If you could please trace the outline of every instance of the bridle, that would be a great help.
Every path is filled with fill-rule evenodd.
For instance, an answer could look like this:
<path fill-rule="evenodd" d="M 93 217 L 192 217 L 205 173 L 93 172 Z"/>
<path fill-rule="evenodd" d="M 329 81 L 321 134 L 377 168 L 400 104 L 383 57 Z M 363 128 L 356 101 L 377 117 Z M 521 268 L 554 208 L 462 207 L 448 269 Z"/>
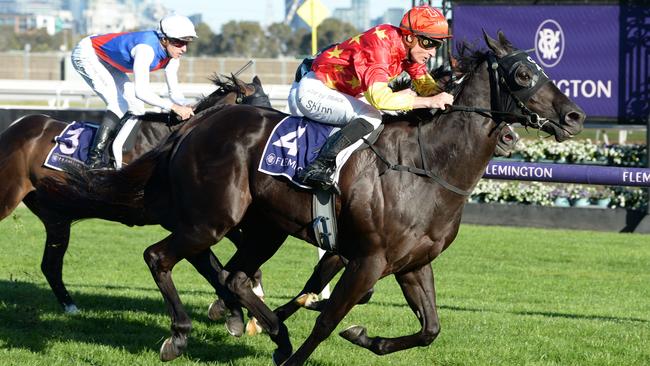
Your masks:
<path fill-rule="evenodd" d="M 493 120 L 501 127 L 504 123 L 518 122 L 524 126 L 540 129 L 548 122 L 555 122 L 548 119 L 542 118 L 536 113 L 530 110 L 526 105 L 529 99 L 544 85 L 551 80 L 544 72 L 524 51 L 517 50 L 501 58 L 497 58 L 494 53 L 490 52 L 487 61 L 490 78 L 491 109 L 456 105 L 450 106 L 440 113 L 449 113 L 457 111 L 476 113 Z M 515 79 L 517 70 L 523 64 L 534 72 L 530 87 L 525 87 L 517 84 Z M 459 93 L 459 89 L 452 84 L 451 88 L 456 89 L 450 92 L 455 96 Z"/>
<path fill-rule="evenodd" d="M 267 107 L 271 107 L 271 105 L 268 96 L 255 85 L 255 92 L 250 95 L 246 95 L 242 88 L 236 88 L 236 95 L 235 104 L 245 104 L 254 106 Z"/>

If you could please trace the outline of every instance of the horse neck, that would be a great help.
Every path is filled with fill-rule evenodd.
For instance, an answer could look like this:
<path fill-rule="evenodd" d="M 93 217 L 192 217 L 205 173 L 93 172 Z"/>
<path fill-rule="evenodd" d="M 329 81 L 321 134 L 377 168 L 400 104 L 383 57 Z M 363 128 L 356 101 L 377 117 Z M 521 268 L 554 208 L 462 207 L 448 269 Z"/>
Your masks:
<path fill-rule="evenodd" d="M 460 112 L 452 112 L 434 118 L 433 123 L 426 123 L 422 125 L 421 130 L 424 154 L 428 167 L 451 183 L 463 189 L 472 189 L 483 174 L 485 167 L 494 153 L 497 141 L 494 121 L 476 113 Z M 455 99 L 454 104 L 482 108 L 491 109 L 489 76 L 485 62 L 479 66 L 477 71 L 465 81 L 461 92 Z M 470 187 L 467 182 L 469 178 Z"/>

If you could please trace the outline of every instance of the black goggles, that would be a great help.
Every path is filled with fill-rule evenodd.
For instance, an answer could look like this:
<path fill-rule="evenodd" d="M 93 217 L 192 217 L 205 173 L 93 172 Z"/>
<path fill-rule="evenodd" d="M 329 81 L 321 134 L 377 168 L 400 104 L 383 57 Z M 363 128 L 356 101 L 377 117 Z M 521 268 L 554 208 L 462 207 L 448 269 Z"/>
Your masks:
<path fill-rule="evenodd" d="M 189 41 L 184 40 L 175 38 L 168 38 L 170 44 L 175 47 L 180 48 L 184 47 L 184 46 L 188 45 Z"/>
<path fill-rule="evenodd" d="M 423 36 L 416 36 L 416 37 L 421 48 L 428 50 L 433 49 L 437 49 L 442 46 L 443 42 L 442 40 L 430 38 Z"/>

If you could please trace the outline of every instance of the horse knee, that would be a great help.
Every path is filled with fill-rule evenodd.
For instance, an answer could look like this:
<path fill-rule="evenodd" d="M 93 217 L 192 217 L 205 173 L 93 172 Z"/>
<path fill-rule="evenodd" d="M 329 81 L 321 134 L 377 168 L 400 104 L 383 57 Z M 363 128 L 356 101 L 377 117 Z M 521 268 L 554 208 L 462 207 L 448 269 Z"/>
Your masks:
<path fill-rule="evenodd" d="M 421 340 L 421 345 L 423 346 L 427 346 L 429 345 L 436 339 L 440 332 L 440 325 L 438 324 L 433 324 L 423 329 Z"/>
<path fill-rule="evenodd" d="M 160 256 L 152 247 L 148 247 L 143 253 L 143 257 L 145 262 L 152 272 L 157 272 L 160 267 Z"/>
<path fill-rule="evenodd" d="M 247 275 L 243 272 L 239 271 L 238 272 L 232 273 L 227 280 L 226 287 L 232 292 L 237 294 L 241 296 L 246 289 L 250 289 L 251 285 L 251 282 Z"/>

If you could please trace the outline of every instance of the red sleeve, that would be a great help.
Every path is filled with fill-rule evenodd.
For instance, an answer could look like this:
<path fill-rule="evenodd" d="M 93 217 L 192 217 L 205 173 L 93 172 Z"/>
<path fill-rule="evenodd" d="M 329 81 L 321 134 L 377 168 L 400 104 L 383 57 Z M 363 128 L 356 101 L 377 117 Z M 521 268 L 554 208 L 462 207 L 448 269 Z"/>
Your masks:
<path fill-rule="evenodd" d="M 362 87 L 365 91 L 376 82 L 388 82 L 390 78 L 391 47 L 391 42 L 386 38 L 382 39 L 386 31 L 376 27 L 374 31 L 369 31 L 363 34 L 360 38 L 360 49 L 354 56 L 354 60 L 355 68 L 360 79 Z"/>

